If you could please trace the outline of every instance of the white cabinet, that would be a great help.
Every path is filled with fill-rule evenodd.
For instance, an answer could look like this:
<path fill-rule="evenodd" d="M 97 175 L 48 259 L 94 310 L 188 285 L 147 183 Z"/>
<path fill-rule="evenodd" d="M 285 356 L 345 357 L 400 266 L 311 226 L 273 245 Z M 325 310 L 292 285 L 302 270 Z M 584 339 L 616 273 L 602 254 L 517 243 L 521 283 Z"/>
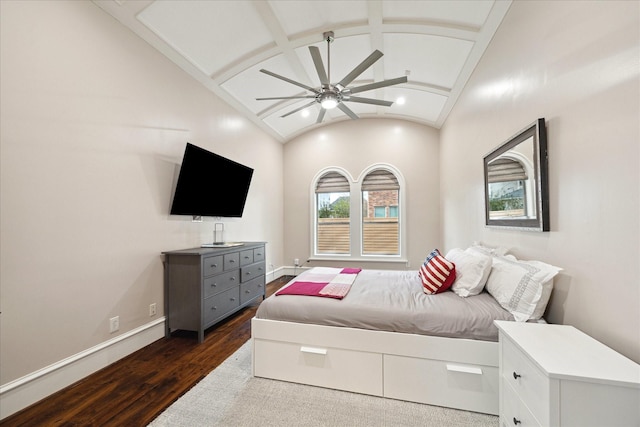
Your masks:
<path fill-rule="evenodd" d="M 640 365 L 625 357 L 571 326 L 531 323 L 495 321 L 500 332 L 499 345 L 500 386 L 500 426 L 515 426 L 519 427 L 538 426 L 589 427 L 640 426 Z"/>

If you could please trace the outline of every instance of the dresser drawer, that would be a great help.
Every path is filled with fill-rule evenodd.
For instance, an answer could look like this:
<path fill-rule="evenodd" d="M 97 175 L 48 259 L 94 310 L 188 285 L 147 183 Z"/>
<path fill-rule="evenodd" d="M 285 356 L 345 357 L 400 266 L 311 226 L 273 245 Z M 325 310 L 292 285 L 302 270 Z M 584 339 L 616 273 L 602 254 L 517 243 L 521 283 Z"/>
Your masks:
<path fill-rule="evenodd" d="M 204 298 L 207 298 L 218 293 L 239 285 L 239 270 L 235 270 L 207 278 L 204 281 Z"/>
<path fill-rule="evenodd" d="M 231 311 L 240 306 L 239 287 L 235 287 L 204 300 L 204 323 L 206 325 L 224 316 Z"/>
<path fill-rule="evenodd" d="M 257 277 L 247 282 L 242 283 L 240 287 L 240 294 L 241 304 L 244 304 L 254 298 L 258 296 L 265 296 L 265 278 L 263 274 L 261 277 Z"/>
<path fill-rule="evenodd" d="M 263 261 L 262 263 L 258 263 L 247 266 L 241 268 L 241 280 L 243 283 L 252 279 L 260 276 L 265 277 L 265 264 Z"/>
<path fill-rule="evenodd" d="M 240 252 L 240 264 L 241 266 L 245 266 L 253 263 L 254 261 L 254 250 L 252 249 L 248 249 L 250 250 L 245 250 Z"/>
<path fill-rule="evenodd" d="M 500 420 L 501 427 L 542 427 L 539 423 L 520 399 L 515 391 L 504 379 L 502 379 L 504 392 L 501 397 L 502 401 L 502 412 Z"/>
<path fill-rule="evenodd" d="M 240 264 L 240 254 L 241 253 L 237 252 L 235 253 L 225 254 L 223 257 L 223 261 L 224 269 L 225 271 L 234 269 L 239 268 Z"/>
<path fill-rule="evenodd" d="M 511 390 L 517 395 L 519 399 L 526 403 L 528 408 L 540 424 L 548 424 L 550 415 L 549 411 L 550 391 L 550 387 L 549 380 L 512 341 L 508 339 L 504 339 L 502 343 L 502 354 L 501 377 L 504 384 L 511 386 L 506 390 Z"/>
<path fill-rule="evenodd" d="M 220 273 L 223 271 L 223 256 L 214 256 L 212 257 L 208 257 L 203 259 L 203 273 L 204 277 Z"/>
<path fill-rule="evenodd" d="M 253 249 L 253 258 L 254 262 L 266 261 L 265 260 L 265 248 L 263 247 L 259 248 L 257 248 Z"/>
<path fill-rule="evenodd" d="M 324 387 L 333 387 L 343 390 L 373 395 L 382 396 L 383 389 L 382 376 L 382 358 L 381 354 L 322 347 L 313 347 L 297 343 L 270 341 L 254 339 L 255 352 L 266 356 L 254 359 L 254 376 L 276 379 Z"/>

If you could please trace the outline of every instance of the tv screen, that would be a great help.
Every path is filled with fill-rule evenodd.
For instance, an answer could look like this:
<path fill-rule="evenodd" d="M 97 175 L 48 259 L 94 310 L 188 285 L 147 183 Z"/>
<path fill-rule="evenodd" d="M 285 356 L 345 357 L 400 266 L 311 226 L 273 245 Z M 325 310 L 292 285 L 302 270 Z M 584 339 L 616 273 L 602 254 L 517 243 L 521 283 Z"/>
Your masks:
<path fill-rule="evenodd" d="M 189 143 L 187 143 L 175 190 L 170 213 L 174 215 L 208 216 L 219 217 L 242 217 L 253 173 L 253 169 Z"/>

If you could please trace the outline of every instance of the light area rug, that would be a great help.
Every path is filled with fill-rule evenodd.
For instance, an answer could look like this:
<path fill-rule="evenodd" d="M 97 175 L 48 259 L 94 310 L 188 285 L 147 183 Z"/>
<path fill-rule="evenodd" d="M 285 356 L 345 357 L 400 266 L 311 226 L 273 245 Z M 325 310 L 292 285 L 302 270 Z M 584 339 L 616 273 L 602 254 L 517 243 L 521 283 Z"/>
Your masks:
<path fill-rule="evenodd" d="M 371 426 L 495 427 L 499 425 L 498 417 L 489 415 L 366 395 L 255 377 L 251 376 L 251 342 L 249 341 L 156 418 L 149 427 L 239 426 L 335 426 L 346 427 Z"/>

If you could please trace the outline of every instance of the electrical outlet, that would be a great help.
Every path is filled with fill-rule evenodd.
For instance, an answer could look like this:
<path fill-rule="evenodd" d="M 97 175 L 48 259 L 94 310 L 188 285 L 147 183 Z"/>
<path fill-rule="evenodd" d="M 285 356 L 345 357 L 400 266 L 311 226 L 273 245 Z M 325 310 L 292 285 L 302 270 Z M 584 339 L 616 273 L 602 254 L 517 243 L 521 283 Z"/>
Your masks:
<path fill-rule="evenodd" d="M 119 316 L 115 316 L 117 317 L 110 318 L 110 324 L 109 322 L 110 328 L 110 333 L 113 333 L 119 330 Z"/>
<path fill-rule="evenodd" d="M 296 267 L 300 265 L 299 260 L 300 259 L 296 258 L 294 260 L 294 266 L 296 266 Z"/>
<path fill-rule="evenodd" d="M 156 315 L 156 303 L 153 303 L 149 305 L 149 316 L 153 316 Z"/>

